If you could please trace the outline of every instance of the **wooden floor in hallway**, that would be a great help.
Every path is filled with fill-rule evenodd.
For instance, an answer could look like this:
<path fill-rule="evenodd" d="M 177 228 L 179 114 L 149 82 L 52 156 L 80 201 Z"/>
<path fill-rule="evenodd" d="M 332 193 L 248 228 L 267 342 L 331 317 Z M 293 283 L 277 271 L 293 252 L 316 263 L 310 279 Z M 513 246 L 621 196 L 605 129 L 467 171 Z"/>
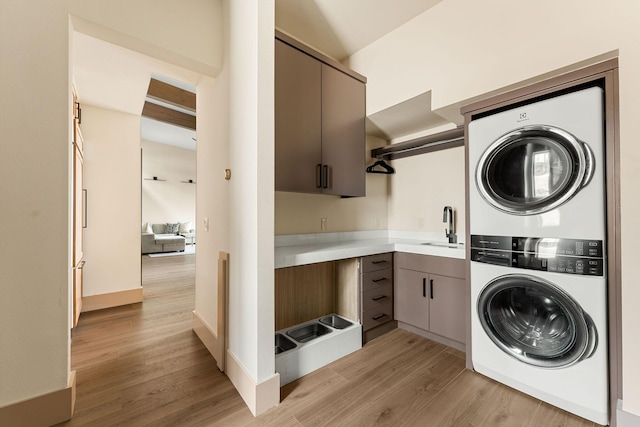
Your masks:
<path fill-rule="evenodd" d="M 191 318 L 195 297 L 195 254 L 156 258 L 142 257 L 143 271 L 144 303 L 86 313 L 82 314 L 72 341 L 72 370 L 77 370 L 77 398 L 74 418 L 60 426 L 310 426 L 492 426 L 565 426 L 569 427 L 590 426 L 594 424 L 525 395 L 475 373 L 464 369 L 464 355 L 460 352 L 402 330 L 396 330 L 368 344 L 358 351 L 281 388 L 281 404 L 255 419 L 227 377 L 217 369 L 216 362 L 191 330 Z"/>

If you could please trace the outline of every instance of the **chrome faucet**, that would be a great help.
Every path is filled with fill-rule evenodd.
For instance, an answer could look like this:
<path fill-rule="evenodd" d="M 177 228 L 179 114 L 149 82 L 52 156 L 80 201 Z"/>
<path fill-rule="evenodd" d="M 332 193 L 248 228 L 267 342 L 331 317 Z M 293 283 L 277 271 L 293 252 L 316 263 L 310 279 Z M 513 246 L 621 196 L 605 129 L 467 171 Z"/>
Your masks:
<path fill-rule="evenodd" d="M 448 222 L 448 228 L 449 229 L 445 228 L 445 234 L 448 239 L 448 243 L 457 243 L 457 237 L 454 231 L 454 227 L 453 208 L 450 206 L 445 206 L 443 213 L 443 222 L 446 223 Z"/>

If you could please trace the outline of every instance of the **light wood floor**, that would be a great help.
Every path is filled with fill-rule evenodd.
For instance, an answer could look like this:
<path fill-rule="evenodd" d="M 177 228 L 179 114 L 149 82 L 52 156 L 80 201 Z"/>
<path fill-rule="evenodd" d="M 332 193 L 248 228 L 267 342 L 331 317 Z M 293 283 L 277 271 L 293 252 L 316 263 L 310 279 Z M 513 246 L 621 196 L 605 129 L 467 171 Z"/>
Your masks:
<path fill-rule="evenodd" d="M 465 369 L 463 353 L 402 330 L 396 330 L 366 345 L 362 350 L 335 362 L 282 388 L 280 405 L 260 417 L 254 418 L 226 376 L 219 372 L 213 359 L 191 330 L 191 313 L 194 307 L 195 255 L 155 258 L 143 257 L 144 303 L 82 314 L 72 342 L 72 369 L 77 370 L 77 398 L 74 418 L 62 426 L 306 426 L 530 426 L 593 426 L 595 425 Z"/>

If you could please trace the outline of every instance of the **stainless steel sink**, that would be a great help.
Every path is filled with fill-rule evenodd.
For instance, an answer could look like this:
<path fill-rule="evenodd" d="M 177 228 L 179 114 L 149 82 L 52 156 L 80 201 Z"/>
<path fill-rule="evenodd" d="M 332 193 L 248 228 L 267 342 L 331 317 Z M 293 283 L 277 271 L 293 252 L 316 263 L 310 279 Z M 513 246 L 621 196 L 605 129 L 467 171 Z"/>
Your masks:
<path fill-rule="evenodd" d="M 275 336 L 275 354 L 279 354 L 284 352 L 295 348 L 296 344 L 289 339 L 283 335 L 278 332 Z"/>
<path fill-rule="evenodd" d="M 434 246 L 438 247 L 457 248 L 461 249 L 465 247 L 463 243 L 456 243 L 436 242 L 425 242 L 420 244 L 423 245 Z"/>
<path fill-rule="evenodd" d="M 295 340 L 300 343 L 305 343 L 321 336 L 333 332 L 330 328 L 318 323 L 314 323 L 297 328 L 287 331 L 287 335 Z"/>
<path fill-rule="evenodd" d="M 329 315 L 319 319 L 320 322 L 324 324 L 332 327 L 336 329 L 343 329 L 353 325 L 353 323 L 336 315 Z"/>

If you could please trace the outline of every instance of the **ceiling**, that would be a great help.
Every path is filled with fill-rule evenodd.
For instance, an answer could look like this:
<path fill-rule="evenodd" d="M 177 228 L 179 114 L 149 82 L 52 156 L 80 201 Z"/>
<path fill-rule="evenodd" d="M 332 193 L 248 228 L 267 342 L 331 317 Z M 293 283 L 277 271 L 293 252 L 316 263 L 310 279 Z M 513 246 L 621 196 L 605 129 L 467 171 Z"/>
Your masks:
<path fill-rule="evenodd" d="M 342 60 L 392 31 L 443 0 L 403 0 L 400 8 L 395 0 L 275 0 L 276 27 L 338 60 Z M 200 78 L 200 74 L 112 44 L 75 31 L 73 38 L 72 62 L 74 83 L 78 92 L 79 102 L 126 113 L 140 115 L 144 104 L 149 81 L 151 77 L 193 92 Z M 184 148 L 195 149 L 195 132 L 147 118 L 141 118 L 141 137 L 147 140 L 174 145 Z M 397 108 L 391 111 L 388 118 L 382 111 L 377 114 L 375 123 L 369 120 L 368 126 L 374 134 L 390 140 L 399 135 L 397 123 L 392 120 L 400 112 Z M 431 107 L 423 102 L 423 107 L 429 112 Z M 385 128 L 387 122 L 392 122 Z"/>
<path fill-rule="evenodd" d="M 75 31 L 73 38 L 73 79 L 81 103 L 140 116 L 145 102 L 150 79 L 154 78 L 195 93 L 197 83 L 201 77 L 200 73 L 193 72 L 89 36 Z M 141 117 L 141 138 L 147 140 L 195 150 L 196 131 Z"/>
<path fill-rule="evenodd" d="M 341 61 L 439 3 L 443 0 L 404 0 L 398 1 L 382 0 L 275 0 L 275 23 L 278 28 L 292 35 L 337 60 Z"/>

